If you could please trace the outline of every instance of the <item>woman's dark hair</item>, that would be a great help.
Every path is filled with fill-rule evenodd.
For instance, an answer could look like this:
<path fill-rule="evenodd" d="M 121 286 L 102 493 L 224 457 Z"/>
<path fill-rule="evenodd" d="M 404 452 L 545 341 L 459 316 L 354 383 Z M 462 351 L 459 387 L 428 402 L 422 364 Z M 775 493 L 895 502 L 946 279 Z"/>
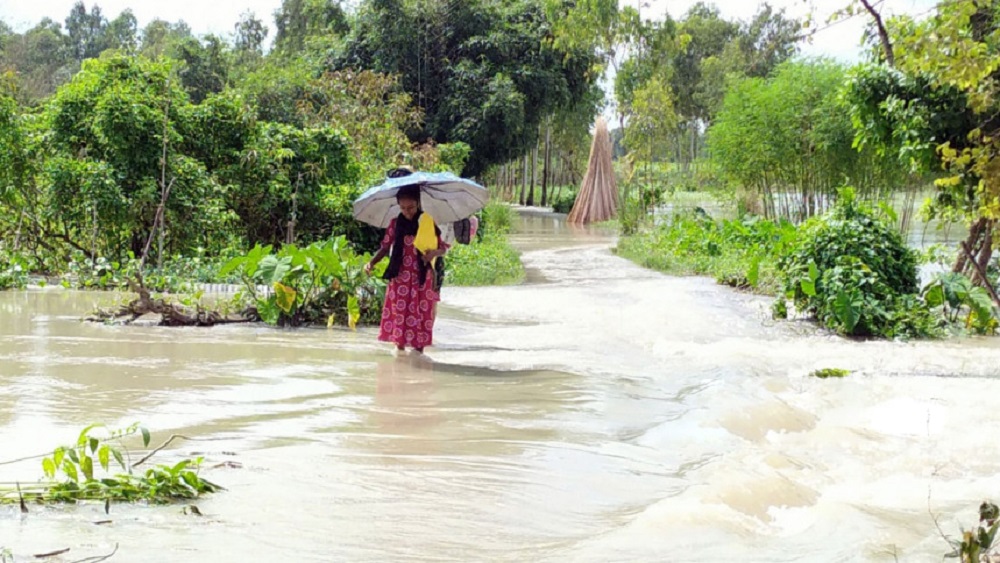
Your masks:
<path fill-rule="evenodd" d="M 396 195 L 397 202 L 403 199 L 408 199 L 416 201 L 419 205 L 421 201 L 420 194 L 420 189 L 419 185 L 408 185 L 400 188 Z"/>
<path fill-rule="evenodd" d="M 387 174 L 387 178 L 395 178 L 404 177 L 410 175 L 414 173 L 413 169 L 407 166 L 402 166 L 391 170 Z"/>

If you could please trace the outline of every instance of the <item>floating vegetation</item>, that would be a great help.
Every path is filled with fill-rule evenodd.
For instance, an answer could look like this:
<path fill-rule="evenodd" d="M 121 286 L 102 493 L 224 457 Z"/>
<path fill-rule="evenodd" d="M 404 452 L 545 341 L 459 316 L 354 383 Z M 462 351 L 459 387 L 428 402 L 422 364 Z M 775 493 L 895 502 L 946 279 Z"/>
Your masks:
<path fill-rule="evenodd" d="M 199 472 L 203 458 L 184 459 L 174 464 L 159 464 L 144 471 L 136 470 L 177 438 L 186 438 L 175 434 L 161 445 L 133 463 L 125 439 L 140 437 L 144 448 L 148 448 L 151 437 L 149 431 L 136 423 L 124 429 L 112 430 L 101 424 L 93 424 L 83 429 L 74 445 L 56 447 L 50 455 L 41 455 L 0 463 L 0 465 L 40 458 L 44 477 L 36 483 L 25 484 L 17 483 L 14 488 L 0 488 L 0 503 L 19 503 L 22 513 L 28 513 L 28 503 L 42 503 L 92 501 L 104 501 L 106 512 L 112 502 L 126 502 L 143 501 L 153 503 L 165 503 L 196 498 L 203 494 L 222 490 L 220 486 L 200 477 Z"/>
<path fill-rule="evenodd" d="M 824 368 L 813 371 L 808 375 L 822 379 L 831 378 L 841 378 L 845 377 L 851 373 L 849 370 L 836 368 Z"/>

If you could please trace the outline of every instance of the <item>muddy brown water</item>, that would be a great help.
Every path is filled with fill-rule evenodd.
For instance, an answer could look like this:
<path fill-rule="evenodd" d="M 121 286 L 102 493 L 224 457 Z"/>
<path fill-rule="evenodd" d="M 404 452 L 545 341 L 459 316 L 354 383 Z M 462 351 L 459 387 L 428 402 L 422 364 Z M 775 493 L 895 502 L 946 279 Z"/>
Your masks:
<path fill-rule="evenodd" d="M 430 359 L 394 356 L 373 330 L 279 330 L 258 326 L 225 326 L 208 329 L 124 328 L 81 323 L 79 317 L 115 296 L 54 289 L 0 293 L 0 461 L 37 454 L 71 441 L 91 421 L 121 427 L 138 420 L 153 431 L 154 444 L 175 433 L 199 439 L 176 444 L 156 456 L 164 463 L 189 455 L 205 455 L 204 475 L 228 489 L 195 502 L 203 516 L 184 514 L 183 506 L 113 505 L 107 517 L 101 505 L 34 507 L 24 516 L 12 505 L 0 505 L 0 542 L 19 562 L 68 546 L 72 551 L 49 561 L 71 561 L 118 550 L 112 561 L 867 561 L 938 560 L 948 547 L 937 533 L 929 507 L 949 534 L 973 525 L 980 500 L 1000 497 L 1000 464 L 993 434 L 1000 421 L 1000 340 L 979 338 L 921 343 L 855 342 L 826 335 L 805 322 L 770 322 L 767 299 L 735 293 L 706 279 L 668 277 L 639 268 L 611 254 L 612 233 L 571 227 L 558 216 L 526 211 L 514 237 L 530 274 L 525 285 L 502 288 L 446 288 Z M 42 467 L 36 460 L 0 466 L 0 482 L 36 482 Z M 815 380 L 806 374 L 824 366 L 855 370 L 844 380 Z"/>

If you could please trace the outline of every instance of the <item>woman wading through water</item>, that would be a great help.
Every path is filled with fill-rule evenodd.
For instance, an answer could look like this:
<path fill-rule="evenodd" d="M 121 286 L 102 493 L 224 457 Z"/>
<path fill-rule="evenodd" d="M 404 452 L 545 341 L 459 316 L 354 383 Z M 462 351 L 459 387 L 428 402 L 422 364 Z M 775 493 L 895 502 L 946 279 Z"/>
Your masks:
<path fill-rule="evenodd" d="M 392 219 L 383 238 L 379 249 L 365 268 L 366 275 L 388 254 L 391 260 L 382 278 L 389 280 L 381 319 L 379 340 L 396 344 L 396 349 L 403 352 L 407 346 L 419 352 L 433 343 L 433 329 L 437 303 L 440 299 L 435 272 L 431 264 L 434 259 L 444 255 L 449 246 L 441 240 L 440 229 L 434 228 L 437 239 L 437 249 L 418 252 L 414 244 L 422 214 L 419 185 L 401 187 L 395 196 L 401 212 L 396 218 Z"/>

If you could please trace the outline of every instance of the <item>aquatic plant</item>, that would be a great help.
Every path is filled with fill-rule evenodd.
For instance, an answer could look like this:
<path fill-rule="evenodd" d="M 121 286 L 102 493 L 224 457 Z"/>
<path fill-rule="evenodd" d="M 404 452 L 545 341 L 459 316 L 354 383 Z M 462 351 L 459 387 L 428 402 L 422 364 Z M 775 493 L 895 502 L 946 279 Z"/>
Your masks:
<path fill-rule="evenodd" d="M 241 298 L 247 300 L 261 320 L 269 324 L 295 326 L 310 323 L 325 322 L 329 325 L 338 322 L 354 327 L 359 322 L 376 322 L 380 316 L 385 284 L 378 275 L 385 266 L 381 266 L 372 276 L 365 275 L 363 269 L 371 255 L 356 253 L 344 236 L 314 243 L 304 248 L 289 244 L 273 252 L 271 246 L 255 246 L 248 254 L 231 259 L 220 271 L 220 275 L 234 273 L 240 278 L 245 291 Z M 260 286 L 267 286 L 272 291 L 260 292 Z"/>
<path fill-rule="evenodd" d="M 141 436 L 144 449 L 150 445 L 150 432 L 136 423 L 124 429 L 112 430 L 102 424 L 93 424 L 83 429 L 73 445 L 56 447 L 51 455 L 35 456 L 40 457 L 45 480 L 32 484 L 19 484 L 13 489 L 0 490 L 0 503 L 19 502 L 22 512 L 28 512 L 27 501 L 48 502 L 105 501 L 107 511 L 110 501 L 142 501 L 163 503 L 181 499 L 192 499 L 204 494 L 218 491 L 222 488 L 198 475 L 203 458 L 184 459 L 172 465 L 159 464 L 139 474 L 136 469 L 173 441 L 177 436 L 172 437 L 137 461 L 133 462 L 125 439 Z M 121 469 L 116 473 L 112 472 L 114 467 Z"/>
<path fill-rule="evenodd" d="M 1000 527 L 1000 508 L 995 504 L 987 500 L 982 502 L 979 508 L 979 523 L 970 530 L 961 529 L 962 535 L 960 540 L 953 539 L 943 534 L 944 539 L 952 546 L 953 550 L 944 556 L 947 558 L 959 558 L 961 563 L 992 563 L 1000 559 L 999 546 L 995 543 L 997 532 Z"/>
<path fill-rule="evenodd" d="M 849 370 L 837 368 L 824 368 L 815 370 L 809 374 L 810 376 L 823 379 L 830 378 L 841 378 L 845 377 L 851 373 Z"/>

